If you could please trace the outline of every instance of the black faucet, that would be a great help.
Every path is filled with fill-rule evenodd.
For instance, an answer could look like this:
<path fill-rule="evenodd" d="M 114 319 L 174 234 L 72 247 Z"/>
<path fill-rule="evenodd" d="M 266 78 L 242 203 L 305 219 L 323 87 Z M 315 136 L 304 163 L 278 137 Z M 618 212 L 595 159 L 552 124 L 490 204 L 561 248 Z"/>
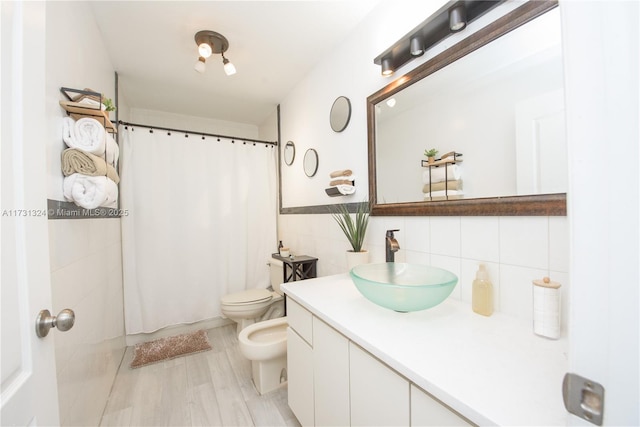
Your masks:
<path fill-rule="evenodd" d="M 400 248 L 399 244 L 394 236 L 394 232 L 400 231 L 397 229 L 393 230 L 387 230 L 386 233 L 385 243 L 386 253 L 386 262 L 394 262 L 395 254 Z"/>

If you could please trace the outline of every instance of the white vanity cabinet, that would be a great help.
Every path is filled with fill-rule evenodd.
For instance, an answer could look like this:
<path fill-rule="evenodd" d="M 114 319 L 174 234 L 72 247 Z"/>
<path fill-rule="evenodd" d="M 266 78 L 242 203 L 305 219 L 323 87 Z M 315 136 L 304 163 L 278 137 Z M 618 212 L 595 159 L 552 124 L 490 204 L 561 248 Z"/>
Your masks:
<path fill-rule="evenodd" d="M 350 376 L 351 425 L 358 426 L 408 426 L 410 419 L 410 383 L 391 369 L 355 344 L 351 342 L 349 346 Z"/>
<path fill-rule="evenodd" d="M 287 315 L 289 327 L 287 333 L 288 371 L 288 404 L 302 426 L 388 426 L 392 425 L 415 426 L 466 426 L 470 424 L 454 412 L 391 368 L 294 301 L 287 299 Z"/>

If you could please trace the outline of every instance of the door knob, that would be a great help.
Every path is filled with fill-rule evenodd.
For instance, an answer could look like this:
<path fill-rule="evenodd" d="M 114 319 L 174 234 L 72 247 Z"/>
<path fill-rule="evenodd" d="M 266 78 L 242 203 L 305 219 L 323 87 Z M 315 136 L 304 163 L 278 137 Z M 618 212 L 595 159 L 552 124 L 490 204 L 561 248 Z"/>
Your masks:
<path fill-rule="evenodd" d="M 66 331 L 72 328 L 75 321 L 75 313 L 70 309 L 64 309 L 56 316 L 52 316 L 49 310 L 41 310 L 36 319 L 36 333 L 39 338 L 42 338 L 48 335 L 50 328 L 56 327 L 61 331 Z"/>

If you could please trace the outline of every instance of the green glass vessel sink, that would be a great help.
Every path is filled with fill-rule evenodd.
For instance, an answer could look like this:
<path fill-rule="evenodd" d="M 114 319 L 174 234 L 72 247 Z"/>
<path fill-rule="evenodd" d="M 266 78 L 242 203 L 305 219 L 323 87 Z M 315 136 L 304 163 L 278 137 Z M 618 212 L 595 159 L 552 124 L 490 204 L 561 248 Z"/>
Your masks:
<path fill-rule="evenodd" d="M 390 262 L 386 263 L 367 264 L 359 265 L 351 269 L 350 275 L 357 288 L 363 296 L 377 305 L 400 312 L 407 312 L 424 310 L 435 306 L 443 302 L 452 292 L 458 281 L 458 277 L 449 271 L 440 268 L 416 264 Z"/>

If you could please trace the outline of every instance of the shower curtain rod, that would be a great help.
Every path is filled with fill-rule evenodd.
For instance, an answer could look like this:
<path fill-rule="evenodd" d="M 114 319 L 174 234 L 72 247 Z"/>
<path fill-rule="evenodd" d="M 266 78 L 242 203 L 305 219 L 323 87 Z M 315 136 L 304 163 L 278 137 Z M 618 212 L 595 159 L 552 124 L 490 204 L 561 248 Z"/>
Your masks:
<path fill-rule="evenodd" d="M 184 133 L 185 135 L 190 134 L 195 135 L 208 136 L 212 137 L 230 139 L 234 142 L 237 140 L 245 142 L 259 143 L 261 144 L 278 146 L 277 141 L 267 141 L 248 138 L 230 136 L 226 135 L 211 134 L 211 133 L 193 131 L 161 127 L 141 124 L 126 122 L 118 120 L 118 124 L 126 126 L 138 127 L 147 128 L 152 130 L 156 129 L 171 132 Z"/>

